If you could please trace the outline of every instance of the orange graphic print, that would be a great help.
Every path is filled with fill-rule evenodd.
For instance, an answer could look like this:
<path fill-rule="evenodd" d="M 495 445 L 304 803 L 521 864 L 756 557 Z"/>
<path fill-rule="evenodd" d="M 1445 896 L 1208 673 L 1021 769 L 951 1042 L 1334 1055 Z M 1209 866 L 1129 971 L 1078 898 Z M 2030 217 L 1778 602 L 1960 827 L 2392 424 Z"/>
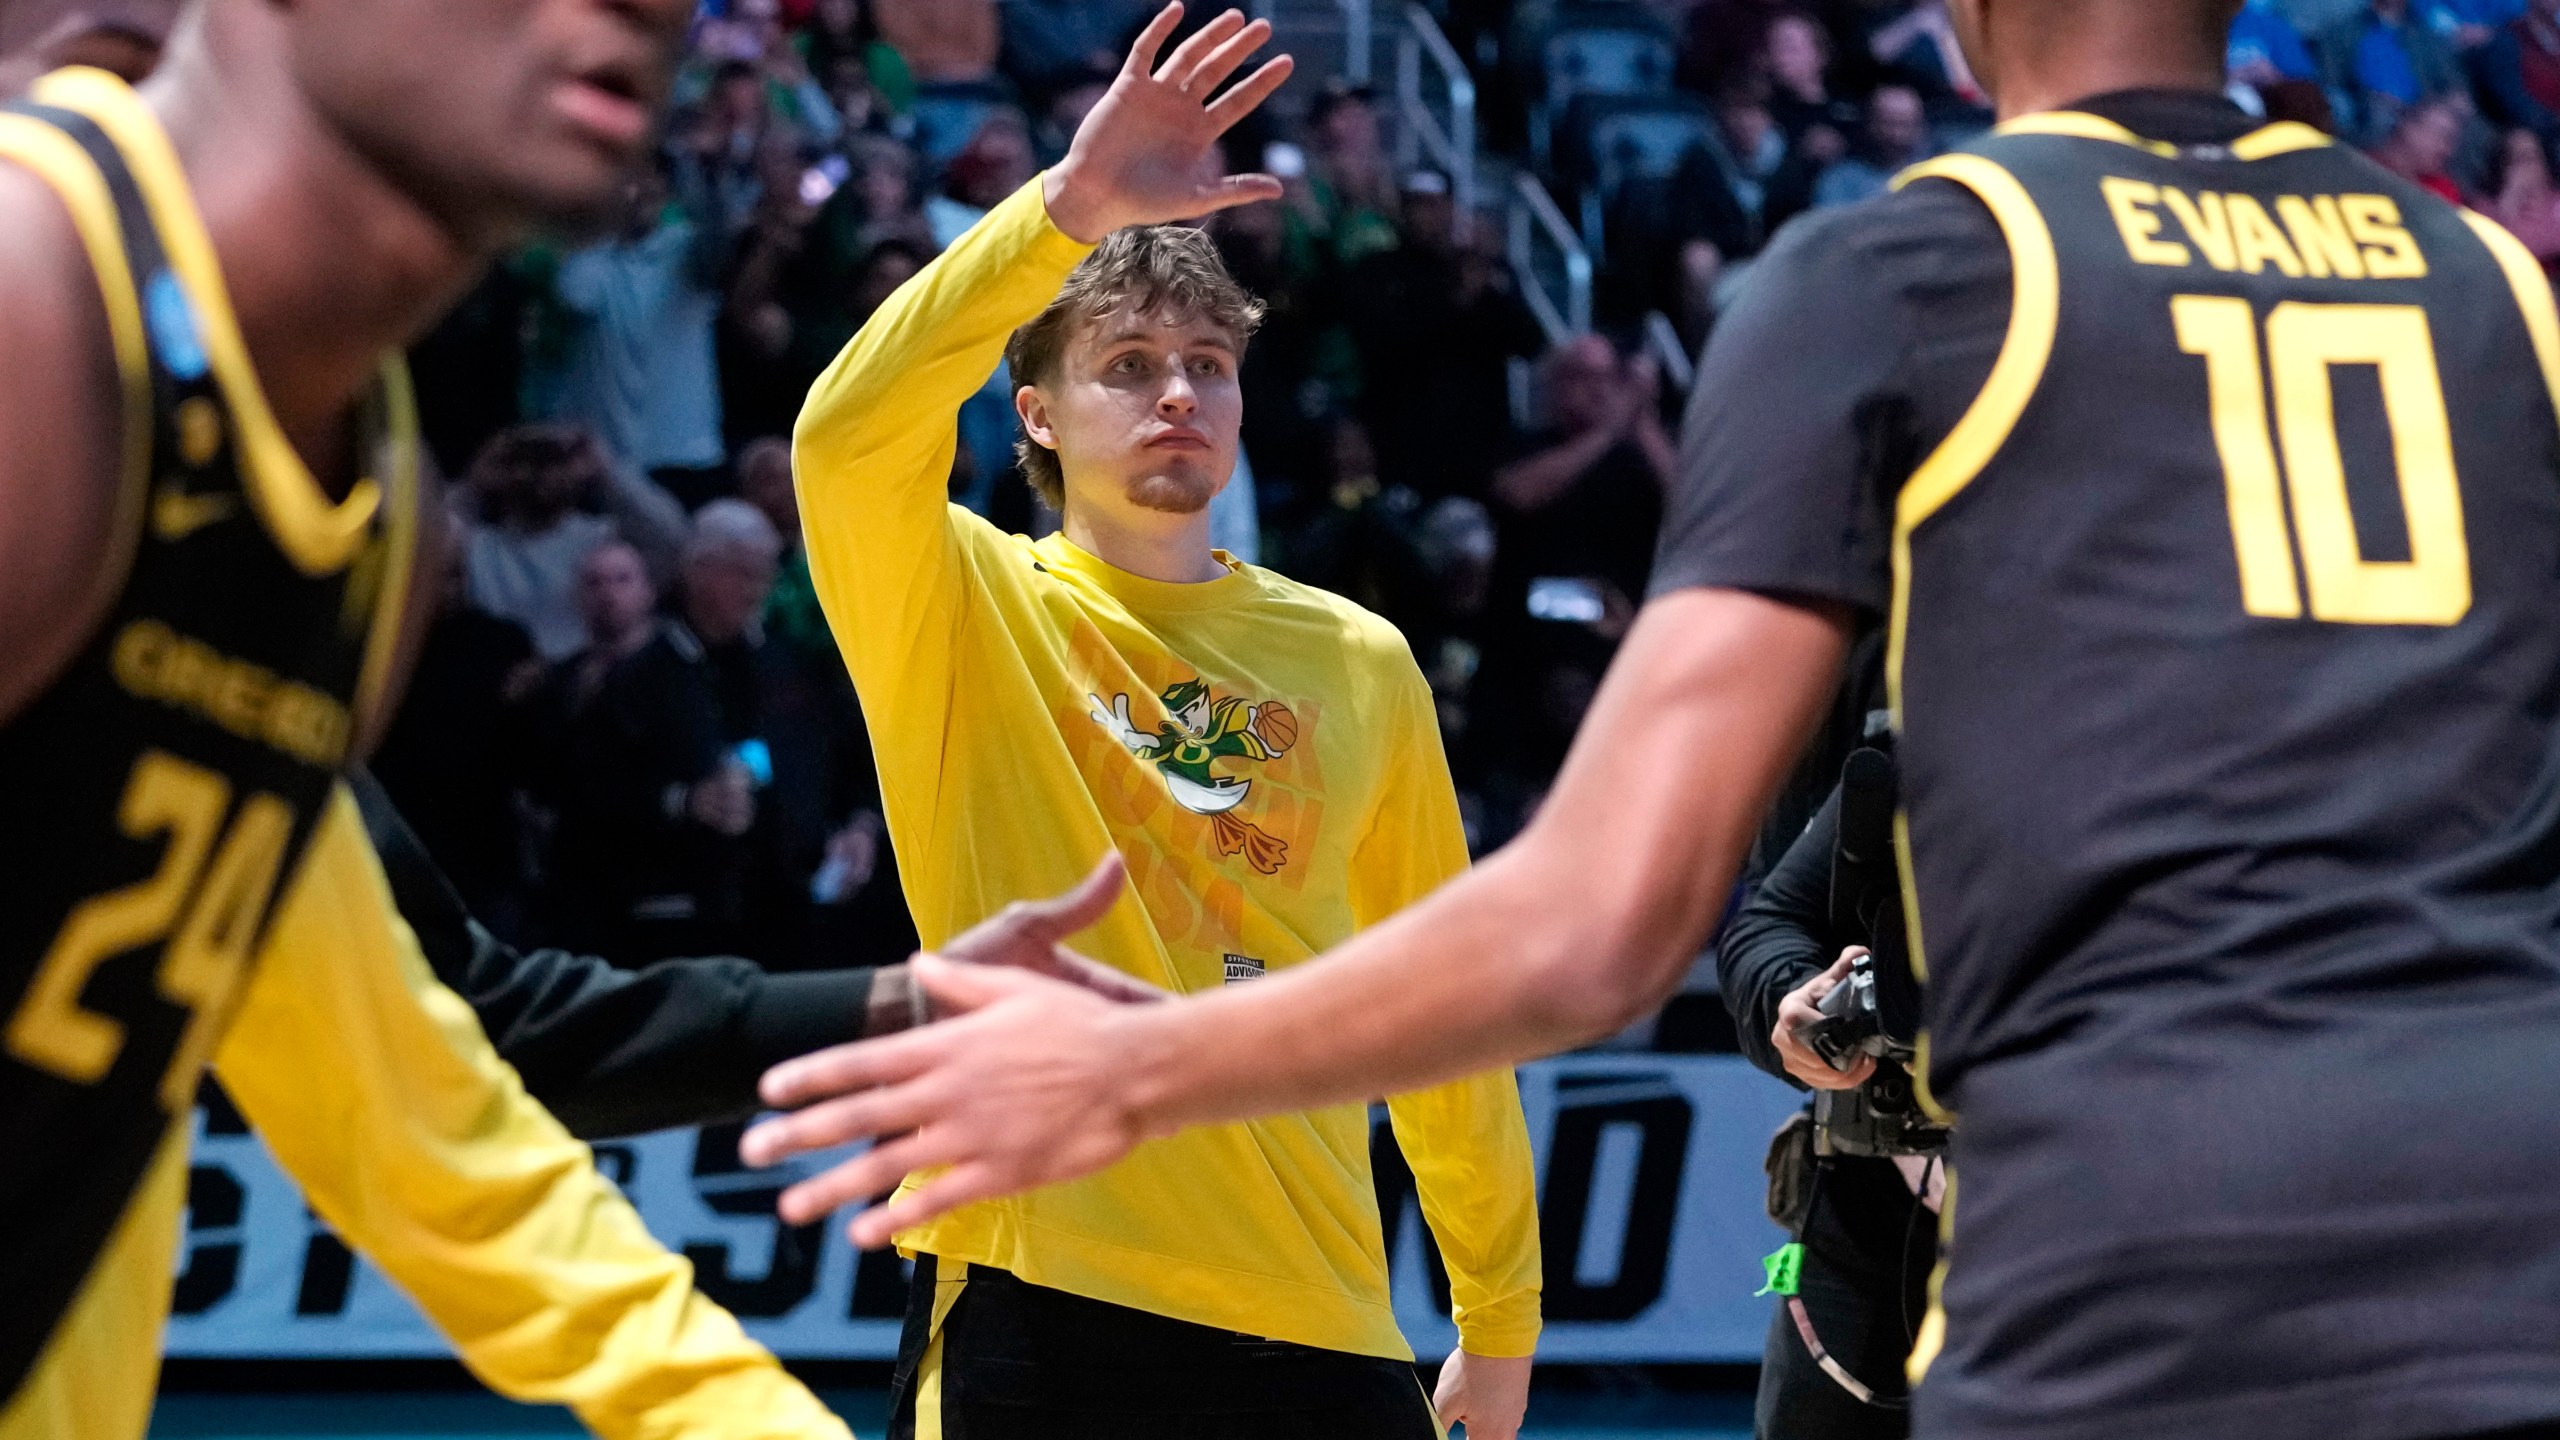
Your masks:
<path fill-rule="evenodd" d="M 1193 678 L 1168 686 L 1158 698 L 1168 718 L 1151 733 L 1139 729 L 1132 718 L 1130 697 L 1123 692 L 1107 703 L 1092 694 L 1090 717 L 1135 757 L 1152 764 L 1178 807 L 1209 819 L 1213 846 L 1221 859 L 1241 855 L 1262 875 L 1277 875 L 1286 864 L 1289 844 L 1236 813 L 1254 789 L 1252 780 L 1215 773 L 1219 761 L 1267 762 L 1285 755 L 1300 739 L 1296 715 L 1281 701 L 1250 703 L 1238 697 L 1216 697 L 1202 680 Z"/>

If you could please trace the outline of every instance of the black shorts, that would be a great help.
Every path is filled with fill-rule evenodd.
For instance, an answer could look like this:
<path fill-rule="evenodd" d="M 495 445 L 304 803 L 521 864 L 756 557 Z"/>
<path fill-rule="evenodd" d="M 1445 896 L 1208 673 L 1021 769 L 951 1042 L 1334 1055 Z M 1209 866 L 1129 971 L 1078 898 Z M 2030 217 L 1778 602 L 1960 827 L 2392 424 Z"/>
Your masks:
<path fill-rule="evenodd" d="M 1443 1440 L 1431 1406 L 1412 1364 L 1275 1341 L 1197 1325 L 1025 1283 L 1008 1272 L 919 1256 L 892 1391 L 891 1440 Z"/>

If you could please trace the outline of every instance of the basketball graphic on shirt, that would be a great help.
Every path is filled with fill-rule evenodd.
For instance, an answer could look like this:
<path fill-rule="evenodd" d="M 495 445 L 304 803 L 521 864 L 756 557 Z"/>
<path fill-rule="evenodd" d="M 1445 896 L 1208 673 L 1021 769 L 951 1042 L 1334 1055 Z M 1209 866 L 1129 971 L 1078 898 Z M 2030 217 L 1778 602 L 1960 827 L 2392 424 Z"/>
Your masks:
<path fill-rule="evenodd" d="M 1252 791 L 1252 780 L 1214 773 L 1218 761 L 1264 762 L 1282 757 L 1301 737 L 1295 713 L 1278 700 L 1255 705 L 1238 697 L 1217 697 L 1202 680 L 1195 678 L 1169 685 L 1157 698 L 1167 716 L 1151 733 L 1140 729 L 1131 715 L 1131 698 L 1123 692 L 1106 704 L 1099 695 L 1090 695 L 1090 717 L 1134 756 L 1153 765 L 1173 801 L 1184 810 L 1210 818 L 1215 851 L 1222 859 L 1241 854 L 1262 875 L 1277 874 L 1287 861 L 1287 843 L 1233 813 Z"/>
<path fill-rule="evenodd" d="M 1270 701 L 1256 708 L 1249 727 L 1275 757 L 1286 754 L 1297 742 L 1299 729 L 1295 714 L 1282 702 Z"/>

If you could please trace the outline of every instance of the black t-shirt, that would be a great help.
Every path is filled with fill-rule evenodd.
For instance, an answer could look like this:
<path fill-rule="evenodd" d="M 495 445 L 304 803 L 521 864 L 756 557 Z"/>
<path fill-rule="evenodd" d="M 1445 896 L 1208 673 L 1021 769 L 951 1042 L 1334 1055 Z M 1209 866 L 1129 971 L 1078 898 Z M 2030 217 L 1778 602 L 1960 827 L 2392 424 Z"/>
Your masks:
<path fill-rule="evenodd" d="M 1782 236 L 1718 331 L 1701 371 L 1653 588 L 1723 586 L 1842 602 L 1888 619 L 1917 951 L 1928 962 L 1929 1079 L 1960 1117 L 1942 1341 L 1914 1414 L 1921 1436 L 2411 1439 L 2560 1417 L 2560 837 L 2560 324 L 2531 258 L 2448 207 L 2299 127 L 2258 127 L 2216 97 L 2141 94 L 1993 137 L 1893 196 L 1811 219 Z"/>

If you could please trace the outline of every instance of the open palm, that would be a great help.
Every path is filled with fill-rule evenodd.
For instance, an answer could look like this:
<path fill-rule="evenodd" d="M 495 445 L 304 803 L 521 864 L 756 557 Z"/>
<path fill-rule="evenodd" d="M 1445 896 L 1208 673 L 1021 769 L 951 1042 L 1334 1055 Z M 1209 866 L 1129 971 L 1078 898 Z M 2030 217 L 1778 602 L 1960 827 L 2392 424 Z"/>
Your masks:
<path fill-rule="evenodd" d="M 1045 197 L 1052 220 L 1069 236 L 1093 244 L 1119 228 L 1188 218 L 1281 194 L 1279 181 L 1265 174 L 1211 176 L 1204 163 L 1221 136 L 1261 104 L 1289 75 L 1293 62 L 1285 55 L 1270 60 L 1221 96 L 1216 92 L 1271 36 L 1270 24 L 1231 10 L 1216 17 L 1157 64 L 1159 52 L 1182 20 L 1184 6 L 1174 2 L 1161 11 L 1139 36 L 1112 86 L 1079 127 L 1065 160 L 1046 177 Z"/>

